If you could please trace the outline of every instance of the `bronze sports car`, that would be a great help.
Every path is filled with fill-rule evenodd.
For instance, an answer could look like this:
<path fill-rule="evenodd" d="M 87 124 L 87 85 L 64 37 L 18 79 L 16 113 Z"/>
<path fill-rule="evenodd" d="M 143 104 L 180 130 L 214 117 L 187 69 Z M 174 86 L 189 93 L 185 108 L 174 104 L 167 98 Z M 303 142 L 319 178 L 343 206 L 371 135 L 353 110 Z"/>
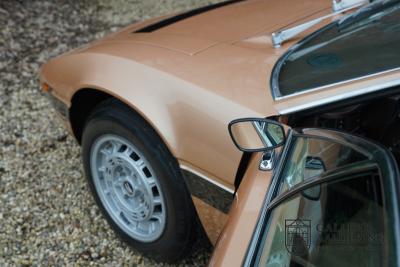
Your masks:
<path fill-rule="evenodd" d="M 396 159 L 400 158 L 399 90 L 400 78 L 400 46 L 399 1 L 333 0 L 284 0 L 278 1 L 256 0 L 228 1 L 179 14 L 135 24 L 94 43 L 51 60 L 43 66 L 40 77 L 42 86 L 82 147 L 83 162 L 87 178 L 95 199 L 110 224 L 120 236 L 139 250 L 156 259 L 172 261 L 185 256 L 193 243 L 198 222 L 201 221 L 211 240 L 215 240 L 226 219 L 235 191 L 239 188 L 253 153 L 249 151 L 242 153 L 232 146 L 226 125 L 235 118 L 248 117 L 268 118 L 291 127 L 323 127 L 359 134 L 375 140 L 391 150 Z M 252 183 L 261 183 L 253 197 L 259 200 L 250 210 L 257 214 L 268 186 L 255 179 Z M 268 176 L 274 154 L 268 152 L 255 175 Z M 256 139 L 251 135 L 247 139 L 251 145 Z M 246 139 L 247 132 L 242 130 L 239 135 Z M 279 128 L 275 127 L 275 134 L 279 137 Z"/>

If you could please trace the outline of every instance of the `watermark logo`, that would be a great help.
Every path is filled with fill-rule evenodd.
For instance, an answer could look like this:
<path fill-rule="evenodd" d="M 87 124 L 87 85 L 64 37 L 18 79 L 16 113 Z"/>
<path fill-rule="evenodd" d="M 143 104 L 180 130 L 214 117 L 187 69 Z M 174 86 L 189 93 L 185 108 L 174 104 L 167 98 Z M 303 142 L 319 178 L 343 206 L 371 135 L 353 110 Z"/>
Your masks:
<path fill-rule="evenodd" d="M 378 246 L 383 245 L 384 241 L 384 236 L 382 231 L 379 231 L 379 227 L 366 222 L 357 222 L 339 223 L 331 222 L 333 223 L 319 224 L 316 226 L 316 230 L 321 242 L 323 242 L 327 245 L 360 246 Z"/>
<path fill-rule="evenodd" d="M 311 220 L 301 219 L 293 219 L 289 220 L 285 220 L 285 247 L 290 254 L 297 256 L 306 256 L 311 245 L 313 234 L 313 240 L 319 240 L 319 244 L 324 244 L 324 247 L 340 246 L 357 247 L 363 247 L 374 250 L 378 246 L 382 246 L 384 243 L 384 234 L 380 231 L 378 226 L 372 225 L 370 223 L 356 222 L 337 223 L 333 222 L 322 224 L 314 224 L 312 229 Z"/>
<path fill-rule="evenodd" d="M 311 240 L 311 220 L 305 220 L 298 219 L 294 220 L 285 220 L 285 245 L 289 253 L 297 256 L 301 256 L 307 253 L 308 249 L 310 248 Z"/>

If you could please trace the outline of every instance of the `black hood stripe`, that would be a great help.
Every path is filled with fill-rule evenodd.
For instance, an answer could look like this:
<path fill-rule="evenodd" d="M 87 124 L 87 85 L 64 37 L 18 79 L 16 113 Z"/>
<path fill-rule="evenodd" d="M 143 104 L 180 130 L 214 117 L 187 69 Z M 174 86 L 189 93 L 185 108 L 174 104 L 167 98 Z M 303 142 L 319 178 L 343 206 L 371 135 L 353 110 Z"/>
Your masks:
<path fill-rule="evenodd" d="M 246 0 L 228 0 L 230 1 L 225 1 L 223 2 L 210 5 L 191 10 L 186 12 L 166 19 L 153 24 L 147 26 L 136 31 L 134 32 L 139 33 L 147 33 L 155 31 L 162 28 L 183 20 L 200 14 L 205 12 L 225 6 L 235 3 L 244 1 Z"/>

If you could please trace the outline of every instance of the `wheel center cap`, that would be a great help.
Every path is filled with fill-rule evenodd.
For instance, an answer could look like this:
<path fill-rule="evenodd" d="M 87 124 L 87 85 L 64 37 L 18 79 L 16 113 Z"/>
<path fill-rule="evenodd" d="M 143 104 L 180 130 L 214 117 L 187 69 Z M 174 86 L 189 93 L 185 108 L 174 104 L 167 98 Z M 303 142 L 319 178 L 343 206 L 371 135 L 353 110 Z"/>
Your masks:
<path fill-rule="evenodd" d="M 134 193 L 134 189 L 131 183 L 127 181 L 125 181 L 124 183 L 123 181 L 123 186 L 125 190 L 128 195 L 133 195 Z"/>

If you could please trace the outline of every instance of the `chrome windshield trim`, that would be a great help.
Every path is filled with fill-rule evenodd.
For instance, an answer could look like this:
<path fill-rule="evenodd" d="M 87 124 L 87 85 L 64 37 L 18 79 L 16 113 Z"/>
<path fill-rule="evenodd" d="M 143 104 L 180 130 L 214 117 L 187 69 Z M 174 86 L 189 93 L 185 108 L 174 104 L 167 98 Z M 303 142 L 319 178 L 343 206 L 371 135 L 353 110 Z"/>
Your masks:
<path fill-rule="evenodd" d="M 332 0 L 332 10 L 335 12 L 341 11 L 346 9 L 352 6 L 354 6 L 371 2 L 371 0 L 336 0 Z"/>
<path fill-rule="evenodd" d="M 274 48 L 280 48 L 282 44 L 291 39 L 295 37 L 316 25 L 327 19 L 332 18 L 338 15 L 354 9 L 358 7 L 362 6 L 369 2 L 369 0 L 363 0 L 359 1 L 355 1 L 354 5 L 342 6 L 345 8 L 339 8 L 332 13 L 312 20 L 308 21 L 304 23 L 287 28 L 272 33 L 271 37 L 272 43 Z"/>
<path fill-rule="evenodd" d="M 400 85 L 400 79 L 397 79 L 390 81 L 377 85 L 366 87 L 336 95 L 322 99 L 309 102 L 296 106 L 280 110 L 278 108 L 279 115 L 284 115 L 304 110 L 331 103 L 338 101 L 365 94 L 387 89 L 396 86 Z M 351 81 L 345 81 L 328 86 L 326 86 L 306 91 L 306 93 L 317 91 L 330 87 L 347 83 Z M 374 75 L 376 74 L 353 80 L 352 81 L 355 81 L 378 75 L 379 74 Z M 382 74 L 395 71 L 400 70 L 400 68 L 398 68 L 382 73 L 378 73 Z M 288 97 L 277 99 L 280 100 L 288 98 Z M 292 97 L 295 95 L 289 95 Z"/>
<path fill-rule="evenodd" d="M 393 72 L 400 70 L 400 67 L 395 68 L 382 71 L 371 74 L 358 77 L 346 80 L 317 87 L 305 89 L 299 92 L 289 94 L 282 96 L 279 86 L 279 76 L 281 72 L 282 67 L 286 61 L 288 57 L 292 55 L 294 50 L 296 50 L 305 43 L 312 39 L 316 36 L 329 29 L 335 26 L 338 21 L 336 20 L 317 30 L 295 44 L 291 47 L 278 59 L 273 68 L 271 74 L 269 84 L 273 99 L 277 101 L 300 95 L 333 87 L 335 86 L 353 82 L 372 77 Z M 368 1 L 372 4 L 367 5 L 366 8 L 374 4 L 377 1 Z M 351 15 L 355 13 L 349 14 Z"/>

